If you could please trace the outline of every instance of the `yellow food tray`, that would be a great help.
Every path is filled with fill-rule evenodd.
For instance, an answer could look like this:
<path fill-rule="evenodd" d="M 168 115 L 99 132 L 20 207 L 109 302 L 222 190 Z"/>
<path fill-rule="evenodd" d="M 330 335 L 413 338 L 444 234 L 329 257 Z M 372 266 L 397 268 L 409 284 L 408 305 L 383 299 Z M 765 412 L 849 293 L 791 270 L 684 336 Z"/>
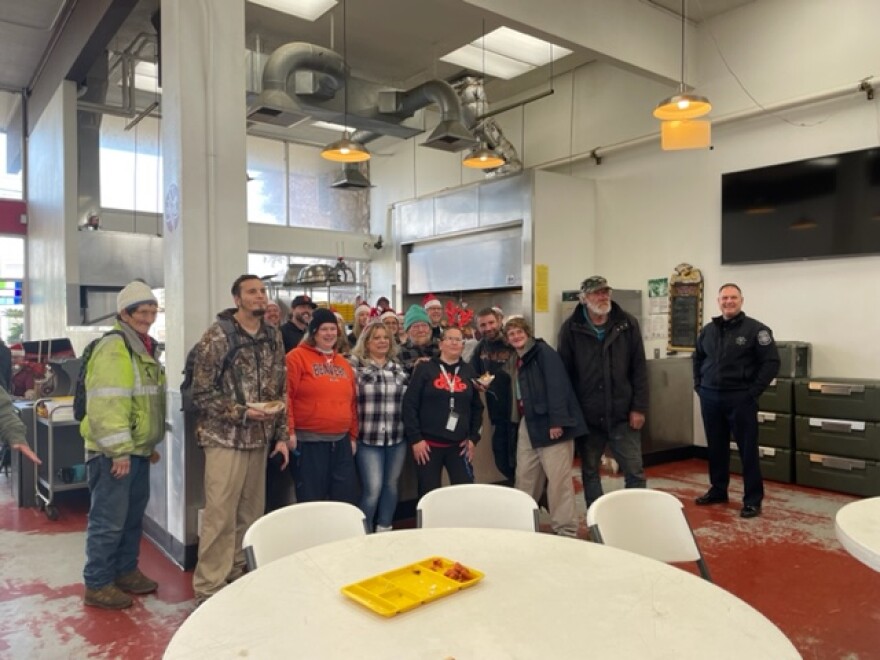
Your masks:
<path fill-rule="evenodd" d="M 350 598 L 383 616 L 390 617 L 474 585 L 484 577 L 483 573 L 469 567 L 463 567 L 468 574 L 460 580 L 443 575 L 458 563 L 444 557 L 430 557 L 424 560 L 395 569 L 343 587 L 340 591 Z"/>

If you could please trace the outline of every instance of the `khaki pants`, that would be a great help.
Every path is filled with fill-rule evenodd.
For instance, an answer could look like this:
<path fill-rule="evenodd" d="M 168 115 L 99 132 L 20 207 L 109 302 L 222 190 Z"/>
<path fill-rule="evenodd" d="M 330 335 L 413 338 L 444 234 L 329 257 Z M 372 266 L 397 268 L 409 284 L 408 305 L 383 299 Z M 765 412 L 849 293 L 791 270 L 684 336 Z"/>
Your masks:
<path fill-rule="evenodd" d="M 205 467 L 204 480 L 205 502 L 198 552 L 198 561 L 193 578 L 193 588 L 197 599 L 204 599 L 218 592 L 229 582 L 241 576 L 245 568 L 245 556 L 242 547 L 242 539 L 248 527 L 264 514 L 267 449 L 241 450 L 226 448 L 209 447 L 205 450 Z"/>
<path fill-rule="evenodd" d="M 541 498 L 545 482 L 547 486 L 547 498 L 552 527 L 555 533 L 561 536 L 576 537 L 578 529 L 572 471 L 574 452 L 574 441 L 570 440 L 535 449 L 531 444 L 525 420 L 520 421 L 518 432 L 515 487 L 531 495 L 537 501 Z"/>

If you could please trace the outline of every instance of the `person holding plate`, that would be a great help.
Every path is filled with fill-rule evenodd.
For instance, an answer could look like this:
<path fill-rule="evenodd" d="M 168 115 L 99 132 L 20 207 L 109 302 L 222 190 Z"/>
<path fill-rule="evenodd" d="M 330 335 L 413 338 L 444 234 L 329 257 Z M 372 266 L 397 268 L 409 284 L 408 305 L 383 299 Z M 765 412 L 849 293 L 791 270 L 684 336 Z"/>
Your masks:
<path fill-rule="evenodd" d="M 439 487 L 444 466 L 452 484 L 473 483 L 472 461 L 475 445 L 480 440 L 483 405 L 474 384 L 477 374 L 472 367 L 461 359 L 464 339 L 460 328 L 450 327 L 443 330 L 440 343 L 440 354 L 414 369 L 403 403 L 405 432 L 416 463 L 419 496 Z"/>

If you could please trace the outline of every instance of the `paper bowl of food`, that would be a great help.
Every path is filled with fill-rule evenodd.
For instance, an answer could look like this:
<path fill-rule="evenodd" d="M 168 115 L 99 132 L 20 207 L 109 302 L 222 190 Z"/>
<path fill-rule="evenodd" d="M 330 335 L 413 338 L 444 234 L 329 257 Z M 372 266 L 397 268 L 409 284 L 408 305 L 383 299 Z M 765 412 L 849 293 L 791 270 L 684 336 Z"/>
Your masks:
<path fill-rule="evenodd" d="M 277 414 L 283 412 L 286 408 L 284 401 L 269 401 L 267 402 L 258 402 L 248 403 L 246 407 L 270 414 Z"/>

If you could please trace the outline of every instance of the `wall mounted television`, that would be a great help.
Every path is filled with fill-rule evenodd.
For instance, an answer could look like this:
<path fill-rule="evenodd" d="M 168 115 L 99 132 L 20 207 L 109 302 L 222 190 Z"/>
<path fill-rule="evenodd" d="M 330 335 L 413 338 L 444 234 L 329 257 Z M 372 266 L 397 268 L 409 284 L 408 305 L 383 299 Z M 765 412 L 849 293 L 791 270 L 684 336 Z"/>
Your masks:
<path fill-rule="evenodd" d="M 722 264 L 732 264 L 874 255 L 880 254 L 880 148 L 863 150 L 830 155 L 722 175 Z"/>

